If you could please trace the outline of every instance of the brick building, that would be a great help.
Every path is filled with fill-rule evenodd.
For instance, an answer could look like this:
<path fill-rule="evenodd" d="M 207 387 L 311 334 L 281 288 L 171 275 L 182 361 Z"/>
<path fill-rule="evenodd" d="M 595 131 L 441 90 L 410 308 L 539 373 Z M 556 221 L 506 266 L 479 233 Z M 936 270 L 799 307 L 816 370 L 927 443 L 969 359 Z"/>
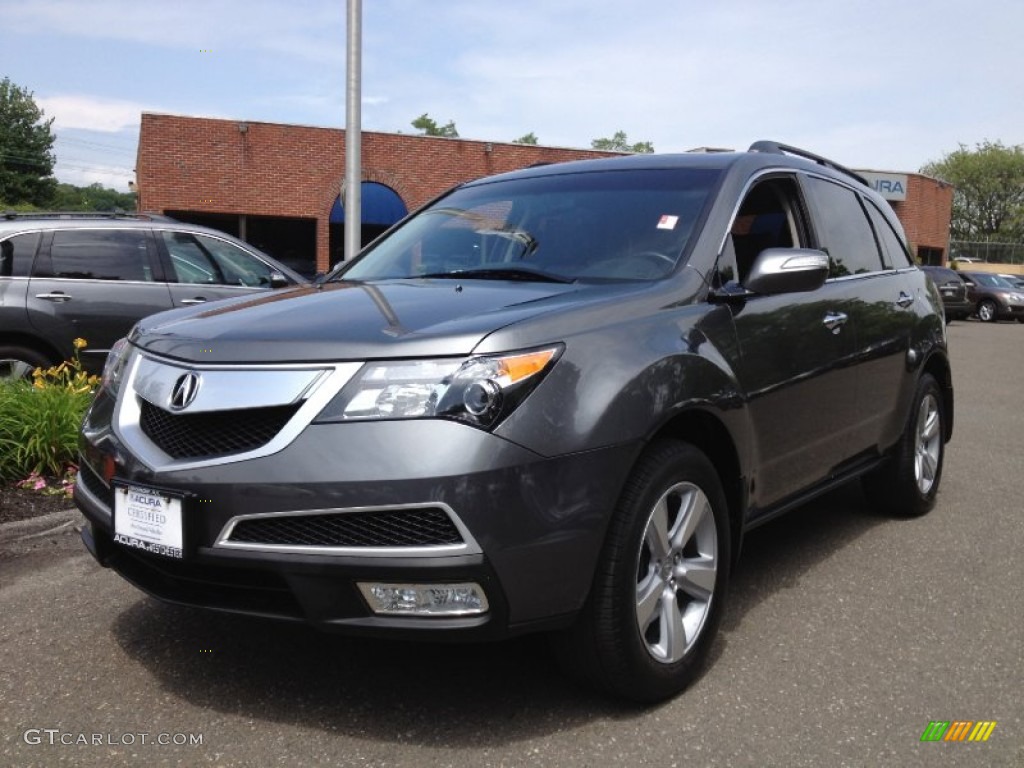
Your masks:
<path fill-rule="evenodd" d="M 251 242 L 301 272 L 323 271 L 342 258 L 344 213 L 338 198 L 344 178 L 345 132 L 341 129 L 143 113 L 136 170 L 139 209 L 212 226 Z M 487 175 L 514 170 L 539 162 L 555 162 L 605 156 L 615 153 L 365 131 L 362 136 L 363 218 L 362 234 L 364 242 L 453 185 Z"/>
<path fill-rule="evenodd" d="M 179 219 L 209 225 L 253 243 L 302 273 L 324 271 L 342 258 L 345 218 L 339 196 L 344 176 L 345 132 L 339 129 L 146 113 L 142 115 L 136 173 L 139 210 L 165 213 Z M 375 132 L 362 133 L 363 218 L 362 238 L 365 243 L 405 215 L 457 183 L 542 162 L 556 162 L 613 155 L 607 152 Z M 947 250 L 952 193 L 949 185 L 921 175 L 864 172 L 871 182 L 894 206 L 921 261 L 941 263 Z"/>

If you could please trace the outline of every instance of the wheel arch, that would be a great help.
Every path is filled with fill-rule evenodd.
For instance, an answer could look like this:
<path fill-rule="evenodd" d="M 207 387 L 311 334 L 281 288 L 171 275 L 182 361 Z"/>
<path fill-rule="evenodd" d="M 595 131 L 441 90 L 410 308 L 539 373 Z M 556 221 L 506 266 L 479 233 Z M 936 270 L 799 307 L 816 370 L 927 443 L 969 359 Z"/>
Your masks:
<path fill-rule="evenodd" d="M 944 441 L 948 442 L 952 437 L 954 422 L 954 393 L 952 379 L 952 371 L 948 358 L 943 354 L 937 353 L 929 356 L 922 368 L 922 372 L 932 375 L 938 383 L 943 395 L 943 420 L 945 425 L 944 434 Z"/>
<path fill-rule="evenodd" d="M 11 346 L 24 347 L 48 358 L 54 364 L 66 358 L 55 346 L 34 335 L 17 332 L 5 332 L 0 335 L 0 346 Z"/>
<path fill-rule="evenodd" d="M 648 444 L 659 439 L 670 439 L 686 442 L 697 448 L 708 457 L 718 474 L 726 499 L 730 524 L 730 537 L 732 544 L 731 560 L 733 565 L 739 555 L 744 515 L 747 504 L 747 485 L 735 439 L 723 420 L 713 413 L 702 409 L 690 409 L 677 414 L 658 429 L 648 440 Z"/>

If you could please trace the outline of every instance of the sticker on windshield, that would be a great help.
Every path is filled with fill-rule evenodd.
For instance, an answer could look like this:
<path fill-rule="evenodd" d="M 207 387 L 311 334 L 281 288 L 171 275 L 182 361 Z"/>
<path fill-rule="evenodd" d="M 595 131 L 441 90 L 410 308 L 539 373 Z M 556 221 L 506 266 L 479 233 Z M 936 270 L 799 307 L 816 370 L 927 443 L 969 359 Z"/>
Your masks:
<path fill-rule="evenodd" d="M 680 217 L 673 215 L 662 215 L 657 225 L 657 229 L 670 230 L 674 230 Z"/>

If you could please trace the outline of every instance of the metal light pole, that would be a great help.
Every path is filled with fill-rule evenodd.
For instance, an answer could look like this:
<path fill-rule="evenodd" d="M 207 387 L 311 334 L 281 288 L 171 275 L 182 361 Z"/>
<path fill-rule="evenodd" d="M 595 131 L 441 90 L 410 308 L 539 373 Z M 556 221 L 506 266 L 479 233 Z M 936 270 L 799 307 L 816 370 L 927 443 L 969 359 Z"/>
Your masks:
<path fill-rule="evenodd" d="M 346 155 L 342 202 L 345 216 L 344 258 L 347 262 L 356 255 L 361 247 L 361 39 L 361 16 L 362 0 L 347 0 L 347 73 L 346 96 Z"/>

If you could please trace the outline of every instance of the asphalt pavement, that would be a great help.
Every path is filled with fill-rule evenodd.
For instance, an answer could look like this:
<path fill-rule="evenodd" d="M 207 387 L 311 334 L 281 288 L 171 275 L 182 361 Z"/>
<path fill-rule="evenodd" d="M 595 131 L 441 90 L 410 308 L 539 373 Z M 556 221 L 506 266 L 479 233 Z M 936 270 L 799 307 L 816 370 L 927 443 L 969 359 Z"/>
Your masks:
<path fill-rule="evenodd" d="M 730 603 L 709 669 L 686 693 L 655 708 L 638 709 L 607 700 L 563 678 L 538 637 L 491 645 L 446 646 L 360 641 L 319 634 L 301 627 L 175 608 L 151 600 L 90 559 L 75 532 L 77 512 L 0 527 L 0 766 L 151 766 L 559 766 L 1024 766 L 1024 491 L 1024 325 L 959 322 L 950 326 L 957 404 L 954 441 L 949 445 L 938 506 L 925 518 L 900 522 L 872 513 L 855 483 L 750 534 L 733 581 Z M 931 721 L 995 721 L 987 742 L 920 740 Z"/>

